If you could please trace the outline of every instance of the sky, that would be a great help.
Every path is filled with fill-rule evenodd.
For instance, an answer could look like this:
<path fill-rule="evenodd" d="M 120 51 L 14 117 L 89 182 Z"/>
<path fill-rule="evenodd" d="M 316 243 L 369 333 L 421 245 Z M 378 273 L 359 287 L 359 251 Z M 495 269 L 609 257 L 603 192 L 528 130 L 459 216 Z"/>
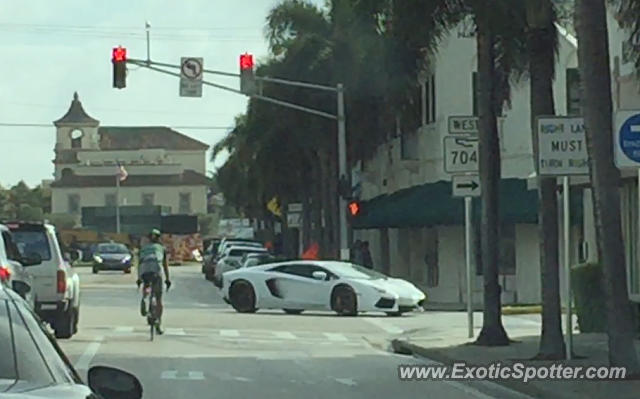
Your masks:
<path fill-rule="evenodd" d="M 126 47 L 129 58 L 146 59 L 145 20 L 150 22 L 151 56 L 152 61 L 178 64 L 181 57 L 204 57 L 204 68 L 235 73 L 239 72 L 238 60 L 240 53 L 251 52 L 259 63 L 268 53 L 264 32 L 266 14 L 279 0 L 55 0 L 1 0 L 0 5 L 0 52 L 3 56 L 0 65 L 0 186 L 9 187 L 22 180 L 32 186 L 52 177 L 56 128 L 51 123 L 65 114 L 76 90 L 86 112 L 105 126 L 160 125 L 174 127 L 179 131 L 212 146 L 227 134 L 236 116 L 245 110 L 247 100 L 244 96 L 204 86 L 202 98 L 179 98 L 179 78 L 129 65 L 126 89 L 112 89 L 111 49 L 119 45 Z M 239 79 L 204 74 L 206 80 L 239 89 Z M 226 160 L 223 153 L 215 162 L 209 162 L 208 169 L 212 171 Z M 45 127 L 15 127 L 6 124 L 45 124 Z M 196 129 L 188 127 L 214 127 L 223 129 Z"/>

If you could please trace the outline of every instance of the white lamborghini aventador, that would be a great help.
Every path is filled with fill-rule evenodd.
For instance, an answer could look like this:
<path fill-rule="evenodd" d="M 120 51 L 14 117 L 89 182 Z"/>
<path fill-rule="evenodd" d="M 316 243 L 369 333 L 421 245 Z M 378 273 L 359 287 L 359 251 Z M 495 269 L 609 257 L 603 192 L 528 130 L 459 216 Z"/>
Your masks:
<path fill-rule="evenodd" d="M 286 313 L 298 314 L 305 310 L 332 310 L 341 315 L 355 315 L 359 312 L 381 311 L 391 315 L 398 315 L 422 307 L 427 295 L 412 284 L 402 279 L 392 278 L 378 272 L 348 262 L 332 261 L 301 261 L 273 263 L 230 271 L 223 274 L 221 291 L 225 300 L 238 312 L 250 313 L 260 309 L 283 309 Z"/>

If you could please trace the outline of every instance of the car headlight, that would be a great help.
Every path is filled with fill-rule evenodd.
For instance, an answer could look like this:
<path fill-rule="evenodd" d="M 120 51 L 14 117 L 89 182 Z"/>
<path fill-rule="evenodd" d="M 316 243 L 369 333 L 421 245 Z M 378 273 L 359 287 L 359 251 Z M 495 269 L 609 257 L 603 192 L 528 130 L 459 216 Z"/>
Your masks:
<path fill-rule="evenodd" d="M 103 261 L 103 260 L 100 256 L 96 255 L 93 256 L 94 261 L 96 261 L 98 263 L 102 263 Z"/>
<path fill-rule="evenodd" d="M 125 256 L 122 260 L 122 263 L 126 263 L 130 261 L 131 260 L 131 256 L 129 255 Z"/>

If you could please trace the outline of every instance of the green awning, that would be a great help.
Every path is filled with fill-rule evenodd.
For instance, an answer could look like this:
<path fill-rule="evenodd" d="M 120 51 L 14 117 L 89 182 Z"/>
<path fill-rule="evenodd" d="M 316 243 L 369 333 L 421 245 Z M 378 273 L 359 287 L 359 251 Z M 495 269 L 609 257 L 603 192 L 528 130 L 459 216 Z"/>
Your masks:
<path fill-rule="evenodd" d="M 451 181 L 440 181 L 403 189 L 390 194 L 384 194 L 362 202 L 360 214 L 351 220 L 353 229 L 424 227 L 438 225 L 460 225 L 464 223 L 464 202 L 462 198 L 451 197 Z M 500 184 L 500 207 L 501 221 L 507 223 L 536 224 L 538 219 L 537 210 L 537 190 L 527 190 L 527 180 L 519 179 L 503 179 Z M 582 196 L 580 191 L 575 191 L 571 197 L 572 217 L 573 223 L 580 223 L 582 218 Z M 473 198 L 473 211 L 474 217 L 479 217 L 481 203 L 480 198 Z"/>

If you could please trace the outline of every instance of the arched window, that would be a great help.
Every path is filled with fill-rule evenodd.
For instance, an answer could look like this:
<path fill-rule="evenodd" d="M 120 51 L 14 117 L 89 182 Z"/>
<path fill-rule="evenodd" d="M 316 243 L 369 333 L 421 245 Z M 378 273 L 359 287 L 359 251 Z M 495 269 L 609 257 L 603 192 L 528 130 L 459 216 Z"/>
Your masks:
<path fill-rule="evenodd" d="M 73 174 L 73 170 L 70 168 L 63 168 L 61 172 L 61 176 L 64 180 L 64 178 L 68 178 L 72 176 Z"/>
<path fill-rule="evenodd" d="M 75 129 L 70 132 L 71 143 L 71 148 L 76 149 L 82 148 L 82 138 L 84 134 L 81 129 Z"/>

